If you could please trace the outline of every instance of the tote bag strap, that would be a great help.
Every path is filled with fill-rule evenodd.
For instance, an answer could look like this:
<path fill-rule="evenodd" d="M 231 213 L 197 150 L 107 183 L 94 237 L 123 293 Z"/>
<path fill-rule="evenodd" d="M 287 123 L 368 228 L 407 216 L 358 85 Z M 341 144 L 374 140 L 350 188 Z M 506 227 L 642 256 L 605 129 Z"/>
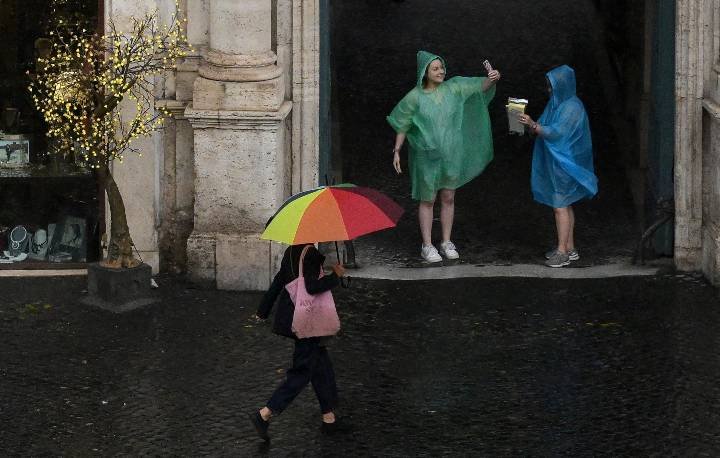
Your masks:
<path fill-rule="evenodd" d="M 298 277 L 302 276 L 303 275 L 302 271 L 302 267 L 303 259 L 306 253 L 309 248 L 309 246 L 305 246 L 302 252 L 301 251 L 301 256 L 299 260 L 299 265 L 300 271 Z M 289 261 L 291 272 L 294 278 L 294 270 L 292 262 L 292 256 L 291 254 Z"/>
<path fill-rule="evenodd" d="M 304 258 L 311 245 L 306 245 L 303 250 L 300 257 L 299 262 L 299 269 L 298 278 L 303 278 L 303 266 Z"/>

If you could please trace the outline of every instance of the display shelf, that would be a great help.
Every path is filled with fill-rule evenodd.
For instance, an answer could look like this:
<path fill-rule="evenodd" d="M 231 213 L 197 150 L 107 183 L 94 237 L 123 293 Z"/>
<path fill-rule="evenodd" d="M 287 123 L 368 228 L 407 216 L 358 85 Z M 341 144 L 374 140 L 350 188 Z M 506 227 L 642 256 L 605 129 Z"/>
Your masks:
<path fill-rule="evenodd" d="M 28 167 L 8 168 L 0 167 L 0 179 L 16 179 L 39 178 L 87 178 L 92 177 L 92 172 L 86 169 L 76 168 L 55 168 L 48 166 L 30 166 Z"/>
<path fill-rule="evenodd" d="M 86 269 L 89 263 L 73 262 L 63 262 L 63 263 L 43 261 L 27 260 L 11 263 L 0 263 L 0 270 L 55 270 Z"/>

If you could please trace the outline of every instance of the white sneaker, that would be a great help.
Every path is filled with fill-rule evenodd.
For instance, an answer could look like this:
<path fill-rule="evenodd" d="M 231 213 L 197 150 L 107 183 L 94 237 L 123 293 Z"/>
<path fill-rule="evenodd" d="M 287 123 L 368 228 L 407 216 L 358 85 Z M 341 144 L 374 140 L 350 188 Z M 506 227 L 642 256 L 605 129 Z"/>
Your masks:
<path fill-rule="evenodd" d="M 423 245 L 421 251 L 421 255 L 424 260 L 429 263 L 434 263 L 443 261 L 437 250 L 433 245 L 427 246 Z"/>
<path fill-rule="evenodd" d="M 453 242 L 449 241 L 447 242 L 442 242 L 440 245 L 440 253 L 448 259 L 453 260 L 459 258 L 459 254 Z"/>

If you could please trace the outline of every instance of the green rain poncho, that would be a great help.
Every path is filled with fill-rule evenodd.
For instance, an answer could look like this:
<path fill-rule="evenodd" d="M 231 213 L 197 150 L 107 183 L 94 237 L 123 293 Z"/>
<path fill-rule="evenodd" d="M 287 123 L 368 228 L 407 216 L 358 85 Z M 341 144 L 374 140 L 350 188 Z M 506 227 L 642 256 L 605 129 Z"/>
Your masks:
<path fill-rule="evenodd" d="M 454 77 L 442 83 L 433 91 L 423 90 L 423 80 L 428 66 L 434 59 L 440 59 L 445 67 L 442 57 L 420 50 L 417 55 L 417 85 L 400 101 L 386 119 L 397 133 L 406 133 L 409 144 L 409 167 L 412 184 L 412 197 L 417 200 L 433 201 L 439 189 L 457 189 L 479 175 L 493 158 L 493 148 L 490 121 L 487 106 L 496 93 L 494 84 L 486 93 L 482 89 L 485 77 Z"/>

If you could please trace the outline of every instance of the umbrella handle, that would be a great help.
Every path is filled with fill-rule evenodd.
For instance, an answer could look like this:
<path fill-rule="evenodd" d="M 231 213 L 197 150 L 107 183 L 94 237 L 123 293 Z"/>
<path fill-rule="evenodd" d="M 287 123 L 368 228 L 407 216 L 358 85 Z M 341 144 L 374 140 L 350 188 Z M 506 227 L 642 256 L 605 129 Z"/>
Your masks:
<path fill-rule="evenodd" d="M 340 283 L 341 287 L 345 288 L 349 288 L 350 286 L 351 281 L 350 277 L 346 276 L 340 278 Z M 335 242 L 336 254 L 338 262 L 342 264 L 340 257 L 338 244 L 336 240 Z"/>

